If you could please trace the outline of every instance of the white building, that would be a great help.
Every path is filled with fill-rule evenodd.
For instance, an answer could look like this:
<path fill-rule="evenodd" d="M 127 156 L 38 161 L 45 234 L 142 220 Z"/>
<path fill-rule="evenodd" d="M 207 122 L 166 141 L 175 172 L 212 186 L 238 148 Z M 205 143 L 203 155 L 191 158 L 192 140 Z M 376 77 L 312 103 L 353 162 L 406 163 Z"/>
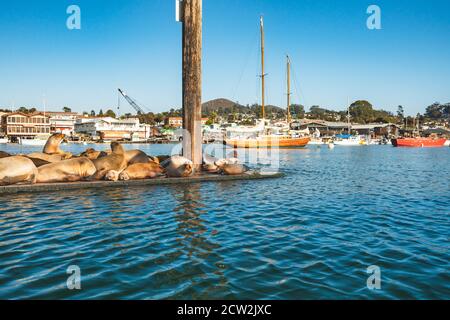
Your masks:
<path fill-rule="evenodd" d="M 135 141 L 148 139 L 151 135 L 151 125 L 141 124 L 138 118 L 131 118 L 120 120 L 109 117 L 85 117 L 77 119 L 75 126 L 75 132 L 78 134 L 82 134 L 90 136 L 95 140 L 97 139 L 108 140 L 122 140 L 122 139 Z"/>
<path fill-rule="evenodd" d="M 75 131 L 75 124 L 78 117 L 80 117 L 79 113 L 65 112 L 45 112 L 50 117 L 51 133 L 62 133 L 68 136 L 74 135 Z"/>

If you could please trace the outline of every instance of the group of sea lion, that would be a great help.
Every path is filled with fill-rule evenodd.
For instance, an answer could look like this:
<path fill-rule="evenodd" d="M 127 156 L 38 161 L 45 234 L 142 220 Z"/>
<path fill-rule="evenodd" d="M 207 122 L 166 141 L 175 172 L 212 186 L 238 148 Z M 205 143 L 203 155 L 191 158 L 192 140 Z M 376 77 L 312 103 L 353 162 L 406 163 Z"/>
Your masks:
<path fill-rule="evenodd" d="M 60 149 L 60 143 L 66 136 L 58 133 L 51 136 L 45 145 L 42 153 L 33 153 L 26 155 L 13 155 L 0 151 L 0 185 L 9 185 L 21 183 L 50 183 L 101 180 L 107 180 L 111 181 L 124 180 L 151 179 L 159 176 L 174 177 L 190 177 L 194 172 L 194 167 L 191 161 L 181 156 L 148 156 L 145 152 L 138 150 L 125 151 L 122 145 L 117 142 L 111 142 L 111 151 L 99 151 L 89 148 L 78 156 L 73 155 Z M 241 174 L 248 171 L 247 167 L 238 163 L 238 159 L 217 159 L 205 154 L 202 169 L 207 172 L 231 175 Z"/>

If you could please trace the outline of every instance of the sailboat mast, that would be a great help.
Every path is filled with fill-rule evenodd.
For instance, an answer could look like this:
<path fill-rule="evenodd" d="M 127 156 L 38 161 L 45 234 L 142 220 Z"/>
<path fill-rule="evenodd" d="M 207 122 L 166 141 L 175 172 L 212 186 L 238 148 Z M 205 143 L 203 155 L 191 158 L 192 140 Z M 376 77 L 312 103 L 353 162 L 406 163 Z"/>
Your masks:
<path fill-rule="evenodd" d="M 288 54 L 287 56 L 287 122 L 290 123 L 291 121 L 291 114 L 290 109 L 291 101 L 290 82 L 290 60 Z"/>
<path fill-rule="evenodd" d="M 264 27 L 263 18 L 261 15 L 260 20 L 261 40 L 261 75 L 262 95 L 261 105 L 262 107 L 262 119 L 265 119 L 265 79 L 264 60 Z"/>

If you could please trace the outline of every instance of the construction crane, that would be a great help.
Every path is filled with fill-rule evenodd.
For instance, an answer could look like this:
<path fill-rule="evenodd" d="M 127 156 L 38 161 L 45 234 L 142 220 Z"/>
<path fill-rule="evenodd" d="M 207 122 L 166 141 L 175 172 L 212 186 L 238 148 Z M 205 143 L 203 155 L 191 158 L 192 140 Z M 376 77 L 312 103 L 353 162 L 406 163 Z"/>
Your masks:
<path fill-rule="evenodd" d="M 135 100 L 134 100 L 130 97 L 122 90 L 119 88 L 118 87 L 118 91 L 126 100 L 137 112 L 141 114 L 145 114 L 145 111 L 137 104 Z"/>

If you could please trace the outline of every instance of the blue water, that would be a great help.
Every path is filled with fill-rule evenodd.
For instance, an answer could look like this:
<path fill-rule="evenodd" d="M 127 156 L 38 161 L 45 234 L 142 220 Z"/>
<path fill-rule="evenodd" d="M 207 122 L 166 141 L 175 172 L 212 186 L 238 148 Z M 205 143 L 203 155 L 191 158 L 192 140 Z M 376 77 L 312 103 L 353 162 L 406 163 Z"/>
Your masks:
<path fill-rule="evenodd" d="M 1 195 L 0 220 L 0 299 L 231 299 L 450 299 L 450 232 L 450 148 L 430 149 L 398 149 L 388 146 L 352 147 L 337 147 L 333 150 L 312 146 L 302 150 L 281 150 L 280 165 L 286 177 L 274 180 L 210 183 L 174 186 L 151 186 L 73 191 L 44 194 Z M 66 288 L 67 267 L 77 264 L 81 270 L 81 291 L 71 291 Z M 381 290 L 369 290 L 365 284 L 369 275 L 365 270 L 373 264 L 381 269 Z M 169 153 L 170 145 L 139 146 L 150 154 Z M 13 152 L 29 152 L 12 146 L 0 146 L 1 150 Z M 78 151 L 85 146 L 67 146 L 66 150 Z"/>

